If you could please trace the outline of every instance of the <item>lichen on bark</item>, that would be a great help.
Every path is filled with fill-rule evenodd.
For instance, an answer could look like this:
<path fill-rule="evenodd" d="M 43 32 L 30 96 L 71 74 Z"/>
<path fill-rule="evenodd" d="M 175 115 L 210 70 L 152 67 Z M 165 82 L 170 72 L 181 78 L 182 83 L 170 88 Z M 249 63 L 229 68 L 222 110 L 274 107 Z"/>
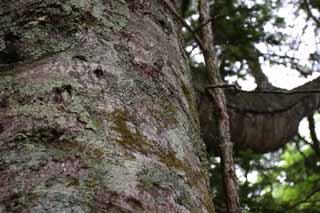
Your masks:
<path fill-rule="evenodd" d="M 9 45 L 14 45 L 15 60 L 0 60 L 0 153 L 1 157 L 0 172 L 1 181 L 0 210 L 7 212 L 21 211 L 44 212 L 213 212 L 212 204 L 208 204 L 209 191 L 207 175 L 204 144 L 201 140 L 196 111 L 193 111 L 194 94 L 190 82 L 190 74 L 181 50 L 177 25 L 175 19 L 160 1 L 135 1 L 134 5 L 128 1 L 105 1 L 101 0 L 83 1 L 39 1 L 35 0 L 25 1 L 20 0 L 10 4 L 0 3 L 0 14 L 5 14 L 0 18 L 1 39 L 10 37 L 1 53 L 7 54 Z M 168 175 L 163 180 L 163 174 Z"/>

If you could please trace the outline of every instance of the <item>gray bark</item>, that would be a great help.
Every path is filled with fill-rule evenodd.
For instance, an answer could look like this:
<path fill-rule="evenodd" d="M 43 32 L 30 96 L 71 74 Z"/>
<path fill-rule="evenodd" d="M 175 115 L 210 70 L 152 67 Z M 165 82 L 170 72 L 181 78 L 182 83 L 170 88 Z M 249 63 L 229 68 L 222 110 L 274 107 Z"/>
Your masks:
<path fill-rule="evenodd" d="M 180 43 L 176 20 L 161 1 L 132 1 L 116 0 L 112 1 L 96 0 L 65 1 L 49 0 L 42 1 L 32 0 L 19 0 L 11 2 L 0 0 L 0 35 L 1 41 L 0 59 L 0 212 L 214 212 L 211 196 L 209 191 L 205 147 L 200 137 L 199 124 L 189 72 Z M 175 6 L 180 2 L 174 2 Z"/>

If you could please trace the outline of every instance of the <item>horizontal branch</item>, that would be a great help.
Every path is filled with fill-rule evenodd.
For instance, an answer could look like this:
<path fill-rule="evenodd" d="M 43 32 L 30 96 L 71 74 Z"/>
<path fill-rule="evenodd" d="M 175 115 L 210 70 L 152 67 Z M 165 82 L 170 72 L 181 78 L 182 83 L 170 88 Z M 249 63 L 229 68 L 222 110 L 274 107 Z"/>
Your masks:
<path fill-rule="evenodd" d="M 284 90 L 255 90 L 251 91 L 241 90 L 238 86 L 234 85 L 222 84 L 224 85 L 209 85 L 205 88 L 208 89 L 218 89 L 216 88 L 231 89 L 235 91 L 233 92 L 250 93 L 257 93 L 264 94 L 262 93 L 271 94 L 279 94 L 286 95 L 301 94 L 305 94 L 316 93 L 316 94 L 320 93 L 320 89 L 315 89 L 297 90 L 286 91 Z"/>
<path fill-rule="evenodd" d="M 301 120 L 306 116 L 310 115 L 320 107 L 320 77 L 303 85 L 289 91 L 277 89 L 273 90 L 265 90 L 245 91 L 240 89 L 235 85 L 223 84 L 209 85 L 204 89 L 209 90 L 214 90 L 217 88 L 221 88 L 226 91 L 228 112 L 230 116 L 231 124 L 231 132 L 232 138 L 239 148 L 249 148 L 255 151 L 264 153 L 275 150 L 282 146 L 292 139 L 297 133 L 298 127 Z M 216 119 L 212 115 L 214 108 L 208 95 L 201 93 L 201 97 L 199 107 L 201 125 L 204 133 L 204 140 L 208 143 L 214 140 L 213 127 L 209 125 L 209 121 Z M 213 145 L 212 149 L 216 149 Z"/>

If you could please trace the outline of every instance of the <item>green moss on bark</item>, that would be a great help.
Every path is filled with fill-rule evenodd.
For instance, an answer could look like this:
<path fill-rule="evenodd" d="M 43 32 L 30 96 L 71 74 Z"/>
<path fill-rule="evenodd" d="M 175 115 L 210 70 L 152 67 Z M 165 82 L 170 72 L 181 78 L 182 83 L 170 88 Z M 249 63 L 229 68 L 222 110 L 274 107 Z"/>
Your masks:
<path fill-rule="evenodd" d="M 129 128 L 128 123 L 129 120 L 127 112 L 123 110 L 119 109 L 115 109 L 113 112 L 108 114 L 108 118 L 112 121 L 114 125 L 111 127 L 112 129 L 120 134 L 120 138 L 116 139 L 118 140 L 116 141 L 125 147 L 131 150 L 139 151 L 140 152 L 146 154 L 150 151 L 151 148 L 150 143 L 142 134 L 138 129 L 139 128 L 134 128 L 135 133 Z"/>

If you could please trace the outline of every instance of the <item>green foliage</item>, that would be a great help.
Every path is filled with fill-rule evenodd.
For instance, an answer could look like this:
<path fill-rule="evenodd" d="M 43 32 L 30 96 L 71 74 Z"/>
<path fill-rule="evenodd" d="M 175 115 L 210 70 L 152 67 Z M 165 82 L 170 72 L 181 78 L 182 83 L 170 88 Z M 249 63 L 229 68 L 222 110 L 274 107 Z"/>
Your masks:
<path fill-rule="evenodd" d="M 236 149 L 236 169 L 238 174 L 239 192 L 242 207 L 245 212 L 320 212 L 320 156 L 316 154 L 316 150 L 302 139 L 297 137 L 294 143 L 290 143 L 276 152 L 265 154 L 258 154 L 251 151 L 240 151 Z M 299 39 L 283 33 L 283 29 L 288 27 L 286 17 L 277 16 L 277 10 L 289 2 L 278 0 L 254 1 L 248 0 L 244 1 L 238 0 L 216 0 L 211 2 L 211 21 L 214 37 L 214 45 L 216 49 L 221 75 L 225 77 L 230 76 L 241 78 L 246 78 L 251 68 L 248 62 L 252 62 L 257 66 L 261 65 L 261 58 L 272 64 L 294 65 L 292 59 L 288 59 L 285 63 L 283 57 L 273 58 L 269 55 L 256 51 L 256 55 L 252 54 L 256 44 L 262 44 L 270 49 L 279 48 L 295 47 Z M 211 183 L 215 197 L 214 201 L 217 212 L 225 212 L 224 199 L 220 163 L 216 155 L 211 152 L 209 158 L 210 163 Z M 193 74 L 194 81 L 206 85 L 206 78 L 203 63 L 194 58 L 195 46 L 194 35 L 187 31 L 183 31 L 187 53 Z M 190 1 L 185 1 L 182 12 L 183 16 L 190 24 L 193 29 L 199 29 L 197 11 L 191 9 L 197 5 L 190 5 Z M 289 3 L 294 5 L 296 16 L 306 9 L 305 1 L 293 1 Z M 309 58 L 312 63 L 319 62 L 320 56 L 318 50 L 310 54 Z M 318 1 L 308 1 L 311 9 L 320 11 Z M 203 86 L 195 85 L 199 91 Z M 314 20 L 309 17 L 305 22 Z M 267 24 L 271 30 L 266 30 Z"/>
<path fill-rule="evenodd" d="M 247 212 L 319 212 L 320 206 L 320 186 L 319 182 L 320 178 L 320 157 L 315 155 L 312 148 L 305 146 L 304 150 L 300 152 L 295 144 L 289 144 L 278 152 L 263 155 L 254 153 L 249 151 L 242 151 L 237 154 L 237 168 L 239 188 L 239 193 L 243 209 Z M 211 170 L 211 183 L 214 188 L 215 196 L 214 201 L 217 208 L 224 208 L 219 164 L 215 159 L 217 158 L 211 158 L 211 164 L 215 168 Z M 309 163 L 311 158 L 314 163 Z"/>
<path fill-rule="evenodd" d="M 183 0 L 181 6 L 181 11 L 182 17 L 186 17 L 188 12 L 189 12 L 191 6 L 192 0 Z"/>
<path fill-rule="evenodd" d="M 278 0 L 269 0 L 258 3 L 246 4 L 246 1 L 228 0 L 217 0 L 212 4 L 211 15 L 213 19 L 211 23 L 213 28 L 215 46 L 216 46 L 220 64 L 219 66 L 222 76 L 236 76 L 240 78 L 245 78 L 244 73 L 247 73 L 248 69 L 247 63 L 248 47 L 261 42 L 267 43 L 270 45 L 280 45 L 285 41 L 284 37 L 280 32 L 270 33 L 265 31 L 265 24 L 272 22 L 275 28 L 282 28 L 286 26 L 284 18 L 275 15 L 274 10 L 281 6 Z M 190 17 L 198 12 L 189 10 L 189 16 L 186 20 L 190 21 L 192 27 L 196 30 L 199 26 L 197 21 Z M 186 44 L 186 46 L 190 46 L 193 42 L 193 36 L 189 31 L 184 33 Z M 233 66 L 236 62 L 240 63 L 240 66 Z"/>

